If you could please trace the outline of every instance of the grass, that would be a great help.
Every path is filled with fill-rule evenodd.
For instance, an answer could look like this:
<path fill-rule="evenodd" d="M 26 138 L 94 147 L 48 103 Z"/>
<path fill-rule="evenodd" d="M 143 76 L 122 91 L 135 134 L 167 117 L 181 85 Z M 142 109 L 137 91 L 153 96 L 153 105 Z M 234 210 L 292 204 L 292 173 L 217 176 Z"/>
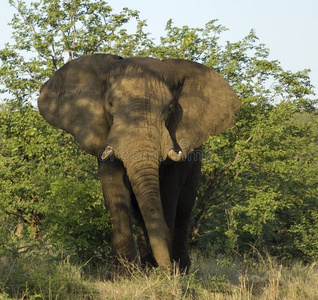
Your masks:
<path fill-rule="evenodd" d="M 17 299 L 46 299 L 50 300 L 69 299 L 97 300 L 102 299 L 199 299 L 232 300 L 236 299 L 247 300 L 251 299 L 264 300 L 286 299 L 291 300 L 305 300 L 318 299 L 318 263 L 305 264 L 297 262 L 283 264 L 270 257 L 261 258 L 257 261 L 250 259 L 234 262 L 223 257 L 215 258 L 205 258 L 193 254 L 193 266 L 189 275 L 185 276 L 178 274 L 172 275 L 156 269 L 146 273 L 132 266 L 129 277 L 108 280 L 104 279 L 106 274 L 101 270 L 93 274 L 89 274 L 87 266 L 72 264 L 68 258 L 58 260 L 47 257 L 31 255 L 14 259 L 6 257 L 0 257 L 0 299 L 6 300 Z"/>

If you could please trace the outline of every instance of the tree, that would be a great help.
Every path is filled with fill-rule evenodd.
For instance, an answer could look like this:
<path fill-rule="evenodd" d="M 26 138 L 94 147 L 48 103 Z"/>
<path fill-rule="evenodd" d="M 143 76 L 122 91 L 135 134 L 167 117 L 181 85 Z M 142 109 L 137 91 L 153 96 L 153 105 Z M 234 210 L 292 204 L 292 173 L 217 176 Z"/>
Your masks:
<path fill-rule="evenodd" d="M 60 67 L 68 60 L 87 54 L 98 52 L 115 53 L 119 55 L 128 56 L 138 54 L 142 55 L 153 44 L 145 32 L 144 34 L 145 21 L 139 19 L 138 11 L 133 11 L 126 8 L 118 14 L 113 13 L 111 8 L 104 0 L 93 0 L 81 1 L 77 0 L 67 1 L 55 0 L 33 1 L 28 8 L 24 0 L 9 0 L 9 2 L 17 11 L 10 24 L 13 29 L 13 35 L 14 45 L 7 44 L 0 54 L 2 65 L 0 71 L 1 83 L 5 88 L 0 91 L 4 93 L 8 93 L 14 97 L 15 101 L 34 101 L 41 85 Z M 132 21 L 136 22 L 136 33 L 131 34 L 124 28 L 125 24 Z"/>
<path fill-rule="evenodd" d="M 142 55 L 160 58 L 179 58 L 193 60 L 207 65 L 222 74 L 235 89 L 243 103 L 235 126 L 221 135 L 211 137 L 204 146 L 203 174 L 193 220 L 192 245 L 206 249 L 210 247 L 215 253 L 224 252 L 245 254 L 252 246 L 275 255 L 295 257 L 318 257 L 317 230 L 318 226 L 317 187 L 317 125 L 316 108 L 308 69 L 294 73 L 282 69 L 279 61 L 269 61 L 269 50 L 259 41 L 253 30 L 242 41 L 221 43 L 219 39 L 225 27 L 218 25 L 216 20 L 209 21 L 204 28 L 174 27 L 171 20 L 167 21 L 166 34 L 157 46 L 145 31 L 146 22 L 139 19 L 139 12 L 126 9 L 115 15 L 110 6 L 102 0 L 73 1 L 45 0 L 34 2 L 28 7 L 23 1 L 9 1 L 18 10 L 11 23 L 14 30 L 13 45 L 8 44 L 0 52 L 0 83 L 8 97 L 0 112 L 1 136 L 0 156 L 1 198 L 0 218 L 6 225 L 7 236 L 12 236 L 12 246 L 18 239 L 13 235 L 22 222 L 31 232 L 38 227 L 43 231 L 42 235 L 74 253 L 88 257 L 93 249 L 101 249 L 108 246 L 101 240 L 107 240 L 107 231 L 103 231 L 107 219 L 100 205 L 100 190 L 91 158 L 77 149 L 70 136 L 46 125 L 32 105 L 36 99 L 40 85 L 59 67 L 68 60 L 85 54 L 104 52 L 125 56 Z M 130 34 L 124 26 L 133 21 L 136 25 L 136 33 Z M 32 235 L 27 236 L 24 229 L 24 244 L 32 242 Z M 0 233 L 4 245 L 9 245 L 9 241 Z"/>

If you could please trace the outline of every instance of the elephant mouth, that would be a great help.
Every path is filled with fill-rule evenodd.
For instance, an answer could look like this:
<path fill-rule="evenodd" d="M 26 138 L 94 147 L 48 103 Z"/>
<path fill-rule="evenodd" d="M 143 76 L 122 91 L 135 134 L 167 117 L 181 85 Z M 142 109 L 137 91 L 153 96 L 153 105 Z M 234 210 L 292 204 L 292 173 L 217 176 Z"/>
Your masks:
<path fill-rule="evenodd" d="M 109 145 L 107 145 L 105 149 L 105 150 L 100 152 L 99 157 L 101 161 L 112 160 L 113 160 L 115 156 L 119 158 L 125 157 L 122 155 L 115 155 L 115 152 L 113 148 Z M 182 151 L 177 149 L 172 148 L 168 151 L 167 156 L 167 157 L 176 162 L 182 161 L 184 157 Z M 142 157 L 146 157 L 146 155 L 138 155 L 138 158 L 141 159 Z M 135 155 L 130 155 L 132 156 L 128 158 L 132 158 L 136 159 L 137 156 Z M 128 159 L 127 154 L 126 152 L 125 158 Z M 149 156 L 149 153 L 147 153 L 147 156 Z"/>

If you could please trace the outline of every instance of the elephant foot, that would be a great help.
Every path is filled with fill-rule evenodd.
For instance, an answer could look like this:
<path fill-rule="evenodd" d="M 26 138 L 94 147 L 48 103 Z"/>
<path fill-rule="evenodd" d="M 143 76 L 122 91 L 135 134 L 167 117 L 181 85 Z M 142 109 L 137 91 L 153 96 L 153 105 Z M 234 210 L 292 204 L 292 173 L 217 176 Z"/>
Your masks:
<path fill-rule="evenodd" d="M 117 255 L 115 255 L 113 259 L 110 278 L 111 280 L 115 280 L 121 278 L 130 278 L 136 271 L 139 268 L 138 263 L 138 259 L 137 257 L 128 259 L 128 258 Z"/>
<path fill-rule="evenodd" d="M 188 274 L 191 266 L 191 261 L 189 255 L 185 255 L 183 256 L 175 256 L 174 260 L 173 258 L 174 264 L 174 270 L 176 274 Z"/>

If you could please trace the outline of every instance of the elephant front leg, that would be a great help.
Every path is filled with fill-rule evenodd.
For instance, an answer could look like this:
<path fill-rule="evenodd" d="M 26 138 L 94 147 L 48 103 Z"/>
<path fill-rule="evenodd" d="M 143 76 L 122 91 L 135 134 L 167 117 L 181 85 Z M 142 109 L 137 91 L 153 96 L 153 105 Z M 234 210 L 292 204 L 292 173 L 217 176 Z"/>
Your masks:
<path fill-rule="evenodd" d="M 125 262 L 133 262 L 136 260 L 137 254 L 133 238 L 132 225 L 131 200 L 130 192 L 125 185 L 123 179 L 125 173 L 125 169 L 120 161 L 114 160 L 116 161 L 109 161 L 99 162 L 99 176 L 101 183 L 106 207 L 110 214 L 112 226 L 112 244 L 115 255 L 117 272 L 124 267 Z"/>

